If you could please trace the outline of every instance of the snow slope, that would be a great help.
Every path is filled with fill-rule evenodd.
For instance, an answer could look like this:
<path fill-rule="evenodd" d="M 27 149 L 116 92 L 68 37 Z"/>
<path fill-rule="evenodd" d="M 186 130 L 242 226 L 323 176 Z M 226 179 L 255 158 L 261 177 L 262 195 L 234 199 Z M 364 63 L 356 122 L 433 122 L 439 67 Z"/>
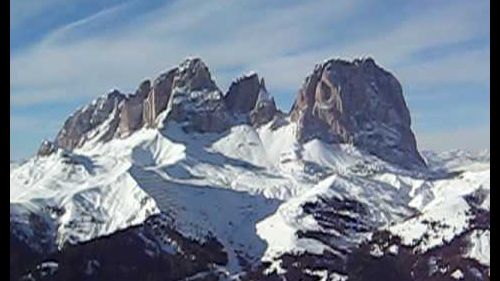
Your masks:
<path fill-rule="evenodd" d="M 478 213 L 486 214 L 489 219 L 490 201 L 490 179 L 489 156 L 485 158 L 484 154 L 476 156 L 463 152 L 455 152 L 443 153 L 435 163 L 439 161 L 439 169 L 456 170 L 462 171 L 450 178 L 431 181 L 428 190 L 426 204 L 420 204 L 418 215 L 401 223 L 391 226 L 389 230 L 403 239 L 403 243 L 417 247 L 418 251 L 424 252 L 430 249 L 448 242 L 472 228 Z M 471 250 L 467 255 L 484 262 L 487 248 L 489 256 L 489 230 L 479 232 L 488 234 L 480 236 L 475 229 L 474 234 L 470 234 Z"/>
<path fill-rule="evenodd" d="M 33 231 L 32 213 L 41 216 L 56 235 L 51 236 L 47 229 L 47 236 L 58 248 L 67 243 L 79 243 L 141 223 L 150 215 L 162 212 L 172 218 L 172 223 L 181 234 L 203 241 L 207 236 L 215 236 L 223 245 L 229 257 L 227 271 L 235 273 L 241 270 L 241 260 L 253 264 L 263 261 L 275 262 L 274 268 L 280 269 L 279 257 L 286 253 L 305 253 L 322 254 L 326 252 L 342 257 L 353 247 L 370 237 L 373 230 L 385 228 L 402 237 L 404 242 L 410 244 L 428 237 L 418 246 L 424 251 L 451 239 L 465 230 L 468 224 L 470 206 L 464 197 L 481 189 L 487 195 L 480 205 L 489 210 L 489 160 L 466 158 L 466 163 L 449 163 L 457 160 L 452 157 L 434 160 L 433 170 L 461 167 L 465 172 L 442 179 L 425 176 L 425 171 L 407 171 L 388 164 L 349 145 L 336 145 L 314 140 L 302 145 L 294 141 L 295 124 L 285 119 L 278 127 L 271 122 L 256 129 L 248 125 L 235 126 L 225 133 L 185 133 L 174 121 L 159 129 L 143 129 L 124 139 L 114 139 L 106 143 L 90 143 L 70 153 L 61 150 L 47 157 L 35 157 L 17 167 L 11 167 L 10 183 L 11 223 L 22 226 L 20 231 L 25 239 L 36 239 L 37 232 Z M 469 255 L 486 264 L 489 233 L 471 235 L 472 246 Z M 433 230 L 426 221 L 438 222 L 447 226 Z M 318 232 L 332 238 L 327 241 L 315 237 Z"/>

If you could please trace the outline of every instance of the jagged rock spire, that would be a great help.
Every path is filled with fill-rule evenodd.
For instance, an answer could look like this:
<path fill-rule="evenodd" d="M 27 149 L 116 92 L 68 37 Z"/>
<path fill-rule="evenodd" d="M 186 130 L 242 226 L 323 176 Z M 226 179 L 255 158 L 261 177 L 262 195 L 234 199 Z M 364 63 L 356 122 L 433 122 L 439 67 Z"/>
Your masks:
<path fill-rule="evenodd" d="M 260 87 L 258 75 L 255 73 L 250 73 L 249 75 L 245 75 L 232 82 L 226 95 L 225 96 L 225 100 L 226 104 L 230 110 L 234 113 L 245 114 L 250 112 L 254 107 L 257 100 L 258 95 Z"/>
<path fill-rule="evenodd" d="M 231 85 L 225 97 L 226 105 L 233 114 L 248 115 L 250 119 L 251 124 L 258 126 L 268 122 L 272 120 L 277 110 L 274 101 L 266 89 L 264 79 L 259 77 L 254 71 L 250 73 L 238 78 Z"/>
<path fill-rule="evenodd" d="M 209 70 L 205 63 L 199 58 L 186 58 L 179 66 L 173 84 L 173 88 L 181 88 L 185 91 L 204 91 L 202 90 L 211 91 L 215 91 L 219 89 L 212 78 Z"/>
<path fill-rule="evenodd" d="M 266 88 L 264 78 L 260 79 L 258 96 L 253 109 L 250 115 L 251 123 L 255 126 L 259 126 L 267 123 L 273 120 L 278 112 L 274 99 L 269 93 Z"/>

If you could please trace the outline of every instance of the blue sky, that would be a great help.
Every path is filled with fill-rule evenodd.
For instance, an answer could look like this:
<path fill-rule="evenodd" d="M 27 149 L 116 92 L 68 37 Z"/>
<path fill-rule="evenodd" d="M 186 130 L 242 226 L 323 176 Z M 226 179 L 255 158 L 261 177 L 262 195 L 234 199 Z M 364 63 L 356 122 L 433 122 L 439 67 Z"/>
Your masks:
<path fill-rule="evenodd" d="M 318 62 L 335 57 L 351 59 L 356 57 L 371 56 L 382 66 L 392 72 L 402 83 L 406 100 L 412 114 L 412 124 L 420 149 L 445 150 L 459 148 L 473 150 L 489 148 L 490 47 L 489 1 L 438 1 L 362 0 L 273 1 L 265 0 L 240 1 L 222 0 L 218 1 L 184 0 L 180 1 L 134 0 L 121 1 L 113 0 L 11 0 L 10 40 L 11 159 L 20 159 L 33 155 L 43 138 L 53 139 L 67 116 L 77 108 L 110 89 L 117 88 L 125 92 L 132 92 L 144 78 L 151 78 L 179 63 L 186 56 L 200 56 L 207 63 L 220 88 L 225 91 L 232 80 L 243 73 L 253 70 L 266 79 L 266 84 L 283 110 L 288 111 L 304 78 Z"/>

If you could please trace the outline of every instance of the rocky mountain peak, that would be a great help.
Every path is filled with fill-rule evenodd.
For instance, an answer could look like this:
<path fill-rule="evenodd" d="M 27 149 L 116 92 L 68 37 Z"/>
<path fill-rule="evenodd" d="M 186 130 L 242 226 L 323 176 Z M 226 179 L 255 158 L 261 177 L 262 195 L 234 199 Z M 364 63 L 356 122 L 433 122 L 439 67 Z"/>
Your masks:
<path fill-rule="evenodd" d="M 259 84 L 259 90 L 256 102 L 254 108 L 250 114 L 251 122 L 254 126 L 259 126 L 268 123 L 274 119 L 278 112 L 274 99 L 267 90 L 265 84 L 264 78 L 261 78 Z"/>
<path fill-rule="evenodd" d="M 181 62 L 177 70 L 177 74 L 173 82 L 173 88 L 181 88 L 185 91 L 199 91 L 206 90 L 210 91 L 219 90 L 212 78 L 209 70 L 205 63 L 199 58 L 188 58 Z"/>
<path fill-rule="evenodd" d="M 194 131 L 199 132 L 220 132 L 226 130 L 230 124 L 230 120 L 226 106 L 224 102 L 222 93 L 212 79 L 209 69 L 201 59 L 197 58 L 188 58 L 182 62 L 173 75 L 171 92 L 166 109 L 167 114 L 163 122 L 164 124 L 171 121 L 181 124 L 183 129 L 188 132 Z"/>
<path fill-rule="evenodd" d="M 232 112 L 242 114 L 249 113 L 254 107 L 257 100 L 258 94 L 260 89 L 259 78 L 256 73 L 252 73 L 249 75 L 245 75 L 236 79 L 236 81 L 232 82 L 226 95 L 225 96 L 225 101 L 228 107 Z"/>
<path fill-rule="evenodd" d="M 225 97 L 225 102 L 228 108 L 233 114 L 248 115 L 251 125 L 258 126 L 264 124 L 272 120 L 277 111 L 274 99 L 269 94 L 265 86 L 264 79 L 259 77 L 255 72 L 252 72 L 236 79 L 231 85 Z"/>
<path fill-rule="evenodd" d="M 95 141 L 108 141 L 115 137 L 126 137 L 143 127 L 157 127 L 162 120 L 157 120 L 161 113 L 168 110 L 168 120 L 183 122 L 188 119 L 199 120 L 190 123 L 195 124 L 192 129 L 202 131 L 218 131 L 226 129 L 229 123 L 223 96 L 212 78 L 209 70 L 205 63 L 199 58 L 188 58 L 180 63 L 180 65 L 160 75 L 152 81 L 148 79 L 143 81 L 133 94 L 125 95 L 117 90 L 113 90 L 95 100 L 90 104 L 78 110 L 67 119 L 63 127 L 56 137 L 55 143 L 62 148 L 70 150 L 81 146 L 91 139 Z M 216 115 L 221 118 L 211 118 Z"/>
<path fill-rule="evenodd" d="M 355 59 L 351 62 L 339 59 L 332 59 L 316 66 L 314 70 L 307 78 L 299 91 L 291 112 L 291 119 L 298 124 L 297 138 L 303 142 L 316 138 L 329 142 L 348 143 L 361 147 L 371 153 L 387 161 L 400 164 L 419 165 L 426 165 L 417 150 L 415 138 L 411 130 L 410 115 L 403 97 L 401 85 L 394 76 L 377 65 L 372 58 Z"/>

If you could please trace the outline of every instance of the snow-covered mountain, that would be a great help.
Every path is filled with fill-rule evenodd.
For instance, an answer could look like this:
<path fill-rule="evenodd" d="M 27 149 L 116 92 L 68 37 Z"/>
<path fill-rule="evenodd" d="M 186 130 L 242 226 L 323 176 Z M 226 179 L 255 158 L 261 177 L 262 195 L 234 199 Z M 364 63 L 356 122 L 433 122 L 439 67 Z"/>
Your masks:
<path fill-rule="evenodd" d="M 316 66 L 306 79 L 289 114 L 279 111 L 262 78 L 253 72 L 233 81 L 227 93 L 221 92 L 201 58 L 190 58 L 151 81 L 143 81 L 134 94 L 129 95 L 113 90 L 78 110 L 67 119 L 54 141 L 44 141 L 37 155 L 19 165 L 10 165 L 11 279 L 28 278 L 33 280 L 281 280 L 445 280 L 456 278 L 489 280 L 489 152 L 474 155 L 459 151 L 439 154 L 430 152 L 419 155 L 399 82 L 370 58 L 352 61 L 328 60 Z M 375 270 L 389 266 L 400 268 L 397 272 Z"/>

